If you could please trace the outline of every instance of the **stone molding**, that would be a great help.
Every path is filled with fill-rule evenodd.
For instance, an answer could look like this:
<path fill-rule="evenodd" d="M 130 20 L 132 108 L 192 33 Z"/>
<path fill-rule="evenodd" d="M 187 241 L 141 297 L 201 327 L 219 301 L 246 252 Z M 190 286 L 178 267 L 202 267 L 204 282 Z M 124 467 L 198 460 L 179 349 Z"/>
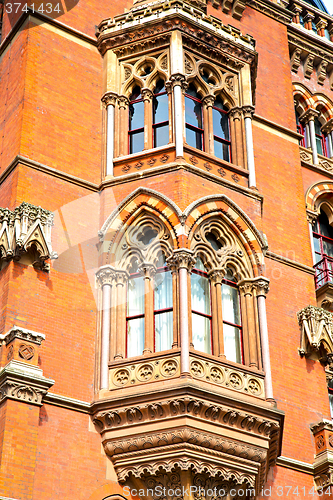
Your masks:
<path fill-rule="evenodd" d="M 0 400 L 1 402 L 7 399 L 10 399 L 29 404 L 40 406 L 43 404 L 43 399 L 50 387 L 54 385 L 55 381 L 44 377 L 41 369 L 35 366 L 27 365 L 27 364 L 12 360 L 0 371 Z"/>
<path fill-rule="evenodd" d="M 13 260 L 18 261 L 25 254 L 31 253 L 34 259 L 32 264 L 37 269 L 48 271 L 50 267 L 45 261 L 49 259 L 57 258 L 57 254 L 52 251 L 51 242 L 51 228 L 53 224 L 53 213 L 40 207 L 24 202 L 22 202 L 19 206 L 12 211 L 6 208 L 0 208 L 0 260 L 5 261 Z"/>
<path fill-rule="evenodd" d="M 7 333 L 0 335 L 0 341 L 4 341 L 7 346 L 12 340 L 17 339 L 31 342 L 40 345 L 43 340 L 45 340 L 45 336 L 44 334 L 25 329 L 21 327 L 18 327 L 14 325 Z"/>
<path fill-rule="evenodd" d="M 314 352 L 319 352 L 323 348 L 327 354 L 320 359 L 327 362 L 326 356 L 328 357 L 333 355 L 333 347 L 332 332 L 333 322 L 331 313 L 321 308 L 309 305 L 297 313 L 298 321 L 301 328 L 301 345 L 299 349 L 299 354 L 302 356 L 307 356 Z"/>

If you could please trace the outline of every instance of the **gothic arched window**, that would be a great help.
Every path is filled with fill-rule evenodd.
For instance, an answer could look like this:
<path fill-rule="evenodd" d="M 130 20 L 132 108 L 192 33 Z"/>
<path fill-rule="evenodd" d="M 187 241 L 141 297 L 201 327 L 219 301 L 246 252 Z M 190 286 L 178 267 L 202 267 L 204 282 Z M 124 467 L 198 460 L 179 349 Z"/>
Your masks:
<path fill-rule="evenodd" d="M 138 269 L 137 263 L 134 263 L 130 270 L 130 274 L 127 285 L 127 305 L 126 328 L 127 332 L 126 339 L 126 353 L 127 357 L 130 357 L 142 355 L 144 348 L 144 342 L 145 302 L 144 304 L 145 298 L 144 281 Z"/>
<path fill-rule="evenodd" d="M 313 235 L 315 259 L 316 263 L 314 267 L 316 272 L 315 276 L 316 286 L 317 288 L 325 283 L 333 280 L 333 228 L 330 226 L 328 218 L 325 212 L 321 210 L 313 229 Z"/>
<path fill-rule="evenodd" d="M 157 147 L 162 146 L 168 144 L 169 140 L 169 121 L 168 96 L 165 88 L 165 84 L 163 80 L 159 80 L 156 85 L 154 92 L 153 99 L 153 147 Z"/>
<path fill-rule="evenodd" d="M 314 121 L 315 133 L 316 141 L 317 153 L 322 155 L 327 156 L 327 152 L 326 137 L 322 131 L 321 129 L 321 125 L 317 117 Z"/>
<path fill-rule="evenodd" d="M 242 363 L 242 326 L 239 293 L 235 278 L 231 269 L 228 269 L 225 277 L 222 283 L 222 306 L 223 328 L 224 348 L 225 354 L 227 359 L 238 363 Z"/>
<path fill-rule="evenodd" d="M 192 270 L 191 279 L 191 292 L 192 314 L 192 342 L 196 350 L 208 353 L 212 353 L 212 324 L 211 301 L 210 282 L 205 268 L 200 258 L 197 258 L 195 266 Z"/>
<path fill-rule="evenodd" d="M 214 141 L 214 152 L 215 156 L 219 158 L 227 161 L 231 161 L 231 148 L 230 133 L 228 111 L 220 97 L 217 97 L 212 108 L 213 125 Z"/>
<path fill-rule="evenodd" d="M 204 149 L 203 134 L 203 125 L 202 102 L 200 96 L 197 92 L 193 84 L 190 84 L 185 94 L 185 115 L 186 137 L 186 142 L 191 146 L 197 149 L 202 150 Z"/>
<path fill-rule="evenodd" d="M 139 152 L 144 149 L 144 103 L 141 94 L 141 90 L 139 86 L 136 86 L 133 91 L 130 97 L 129 110 L 129 152 L 130 154 Z"/>

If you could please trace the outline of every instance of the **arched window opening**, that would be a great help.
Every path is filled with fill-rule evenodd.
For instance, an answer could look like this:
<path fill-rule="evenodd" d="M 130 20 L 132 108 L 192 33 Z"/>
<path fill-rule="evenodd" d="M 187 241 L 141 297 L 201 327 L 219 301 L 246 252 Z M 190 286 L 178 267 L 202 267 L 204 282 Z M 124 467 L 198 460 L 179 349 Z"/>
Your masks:
<path fill-rule="evenodd" d="M 231 151 L 230 130 L 229 123 L 228 110 L 223 103 L 220 97 L 217 97 L 212 108 L 213 120 L 214 146 L 214 152 L 215 156 L 219 158 L 227 161 L 231 161 Z"/>
<path fill-rule="evenodd" d="M 157 269 L 154 282 L 154 314 L 155 336 L 154 348 L 155 352 L 171 349 L 173 340 L 173 304 L 172 281 L 172 275 L 166 264 L 164 254 L 161 255 L 157 264 Z"/>
<path fill-rule="evenodd" d="M 154 92 L 153 101 L 153 146 L 156 147 L 162 146 L 168 144 L 169 140 L 169 126 L 168 97 L 163 80 L 159 80 L 156 85 Z"/>
<path fill-rule="evenodd" d="M 317 117 L 314 121 L 315 131 L 317 153 L 322 155 L 327 156 L 327 151 L 326 138 L 324 134 L 321 129 L 321 125 Z"/>
<path fill-rule="evenodd" d="M 192 270 L 191 279 L 191 292 L 192 314 L 192 339 L 193 345 L 196 350 L 210 354 L 212 353 L 212 324 L 211 299 L 210 282 L 204 265 L 201 259 L 197 258 L 195 266 Z"/>
<path fill-rule="evenodd" d="M 301 141 L 299 142 L 302 147 L 307 147 L 306 129 L 300 121 L 299 116 L 300 116 L 297 110 L 298 109 L 295 109 L 296 123 L 297 132 L 302 135 L 304 136 L 304 138 L 299 140 Z"/>
<path fill-rule="evenodd" d="M 133 91 L 130 97 L 129 110 L 129 153 L 131 154 L 139 152 L 144 149 L 144 103 L 141 94 L 141 90 L 139 86 L 136 86 Z"/>
<path fill-rule="evenodd" d="M 203 128 L 202 105 L 202 101 L 193 84 L 189 85 L 189 86 L 185 95 L 185 106 L 186 138 L 186 142 L 191 146 L 197 149 L 202 150 L 204 149 L 203 144 Z"/>
<path fill-rule="evenodd" d="M 314 267 L 316 272 L 315 276 L 316 288 L 321 287 L 324 283 L 333 281 L 333 228 L 330 226 L 328 218 L 325 212 L 321 210 L 313 229 L 314 250 L 316 263 Z"/>
<path fill-rule="evenodd" d="M 127 305 L 126 328 L 127 332 L 126 339 L 126 357 L 132 357 L 142 355 L 144 347 L 144 329 L 145 325 L 144 310 L 144 301 L 145 297 L 144 282 L 142 276 L 139 272 L 137 262 L 132 264 L 130 271 L 130 275 L 127 286 Z"/>
<path fill-rule="evenodd" d="M 236 284 L 236 280 L 231 269 L 228 269 L 222 284 L 222 305 L 223 327 L 224 347 L 226 359 L 239 363 L 243 363 L 242 334 L 240 299 L 238 289 Z"/>

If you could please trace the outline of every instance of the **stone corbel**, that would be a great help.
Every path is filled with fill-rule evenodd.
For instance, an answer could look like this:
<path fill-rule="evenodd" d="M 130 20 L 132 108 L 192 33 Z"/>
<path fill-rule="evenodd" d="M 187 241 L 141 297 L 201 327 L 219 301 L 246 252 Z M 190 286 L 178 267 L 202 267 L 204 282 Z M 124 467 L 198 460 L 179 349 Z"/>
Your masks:
<path fill-rule="evenodd" d="M 319 352 L 323 350 L 326 350 L 326 355 L 321 356 L 321 361 L 327 362 L 327 354 L 333 353 L 332 328 L 333 327 L 332 314 L 322 308 L 311 306 L 306 307 L 297 313 L 298 321 L 301 328 L 301 343 L 299 350 L 299 354 L 302 356 L 308 356 L 313 352 Z"/>
<path fill-rule="evenodd" d="M 322 419 L 324 420 L 310 426 L 310 428 L 314 436 L 316 451 L 314 463 L 314 479 L 317 489 L 321 489 L 325 492 L 329 488 L 333 486 L 333 424 L 331 420 Z"/>
<path fill-rule="evenodd" d="M 308 54 L 304 62 L 304 74 L 305 78 L 310 79 L 314 68 L 314 62 L 315 56 L 312 54 Z"/>
<path fill-rule="evenodd" d="M 296 73 L 297 73 L 301 63 L 301 55 L 302 51 L 300 48 L 296 47 L 291 56 L 291 70 Z"/>
<path fill-rule="evenodd" d="M 328 64 L 328 62 L 322 59 L 317 68 L 317 80 L 318 84 L 323 85 L 327 75 L 326 73 L 326 69 Z"/>
<path fill-rule="evenodd" d="M 238 20 L 240 20 L 245 9 L 246 5 L 246 0 L 234 0 L 233 2 L 232 9 L 232 13 L 231 11 L 232 17 L 233 17 Z"/>

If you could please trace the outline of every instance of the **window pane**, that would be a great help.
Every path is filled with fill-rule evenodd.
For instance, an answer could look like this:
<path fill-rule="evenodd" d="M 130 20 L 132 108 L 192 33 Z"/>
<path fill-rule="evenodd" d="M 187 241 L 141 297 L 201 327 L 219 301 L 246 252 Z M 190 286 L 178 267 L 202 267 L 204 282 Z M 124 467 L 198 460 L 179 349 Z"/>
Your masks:
<path fill-rule="evenodd" d="M 139 152 L 143 150 L 144 148 L 144 132 L 142 131 L 143 132 L 139 132 L 131 134 L 130 135 L 130 152 L 131 154 Z"/>
<path fill-rule="evenodd" d="M 239 300 L 238 289 L 230 286 L 226 284 L 222 284 L 222 308 L 223 320 L 232 323 L 240 325 L 241 324 L 240 313 Z"/>
<path fill-rule="evenodd" d="M 173 307 L 172 306 L 172 275 L 170 271 L 166 271 L 168 272 L 156 273 L 154 281 L 155 286 L 154 297 L 154 310 L 159 310 Z"/>
<path fill-rule="evenodd" d="M 194 348 L 199 351 L 207 353 L 211 353 L 211 342 L 210 323 L 210 319 L 199 315 L 192 312 L 192 337 Z"/>
<path fill-rule="evenodd" d="M 169 128 L 168 124 L 160 127 L 155 127 L 154 132 L 154 147 L 157 147 L 165 145 L 169 143 Z"/>
<path fill-rule="evenodd" d="M 192 306 L 192 310 L 200 312 L 204 314 L 210 314 L 210 287 L 208 278 L 199 275 L 192 272 L 191 279 Z"/>
<path fill-rule="evenodd" d="M 320 138 L 316 136 L 316 143 L 317 149 L 317 153 L 323 155 L 323 150 L 322 145 L 321 138 Z"/>
<path fill-rule="evenodd" d="M 224 348 L 224 351 L 227 359 L 238 363 L 242 363 L 241 356 L 240 329 L 224 323 L 223 326 Z"/>
<path fill-rule="evenodd" d="M 186 127 L 186 142 L 191 146 L 197 149 L 202 150 L 202 133 L 197 131 L 195 131 Z"/>
<path fill-rule="evenodd" d="M 171 349 L 173 340 L 173 315 L 172 311 L 158 314 L 155 315 L 155 352 Z"/>
<path fill-rule="evenodd" d="M 321 212 L 317 220 L 319 224 L 319 232 L 324 236 L 326 236 L 332 239 L 333 239 L 333 230 L 332 226 L 330 226 L 328 219 L 328 218 L 325 212 L 321 210 Z M 318 227 L 318 224 L 315 226 Z"/>
<path fill-rule="evenodd" d="M 135 356 L 142 355 L 144 347 L 144 318 L 136 318 L 138 319 L 128 320 L 127 325 L 127 356 L 130 357 Z"/>
<path fill-rule="evenodd" d="M 316 117 L 314 121 L 315 133 L 318 135 L 322 135 L 320 122 L 319 121 Z"/>
<path fill-rule="evenodd" d="M 194 126 L 195 127 L 202 128 L 202 107 L 201 103 L 190 98 L 185 96 L 185 119 L 186 123 Z"/>
<path fill-rule="evenodd" d="M 323 248 L 324 254 L 330 257 L 333 257 L 333 243 L 328 242 L 324 240 L 323 241 Z"/>
<path fill-rule="evenodd" d="M 139 101 L 139 102 L 132 104 L 129 105 L 129 130 L 133 130 L 141 128 L 145 127 L 144 126 L 144 105 L 143 101 Z"/>
<path fill-rule="evenodd" d="M 333 394 L 331 393 L 329 393 L 329 399 L 330 407 L 331 417 L 333 420 Z"/>
<path fill-rule="evenodd" d="M 153 124 L 158 123 L 166 121 L 168 121 L 168 98 L 167 93 L 163 95 L 156 97 L 154 97 L 153 104 Z"/>
<path fill-rule="evenodd" d="M 213 127 L 214 135 L 224 139 L 229 140 L 229 131 L 228 116 L 224 113 L 220 112 L 214 108 L 212 109 L 213 113 Z"/>
<path fill-rule="evenodd" d="M 128 281 L 127 300 L 127 316 L 136 316 L 144 313 L 144 281 L 142 277 L 131 279 Z"/>
<path fill-rule="evenodd" d="M 214 155 L 218 158 L 222 159 L 226 161 L 230 161 L 229 146 L 229 145 L 223 143 L 217 140 L 214 140 Z"/>

